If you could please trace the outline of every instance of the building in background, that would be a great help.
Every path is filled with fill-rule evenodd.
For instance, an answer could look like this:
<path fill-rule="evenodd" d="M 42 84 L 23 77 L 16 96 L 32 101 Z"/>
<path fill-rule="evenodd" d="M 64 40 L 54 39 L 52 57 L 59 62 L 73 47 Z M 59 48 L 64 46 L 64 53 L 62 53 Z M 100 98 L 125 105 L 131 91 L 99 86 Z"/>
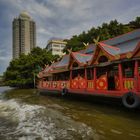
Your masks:
<path fill-rule="evenodd" d="M 36 46 L 36 27 L 35 23 L 31 18 L 28 13 L 24 11 L 24 12 L 21 13 L 17 19 L 16 17 L 13 21 L 13 58 L 19 58 L 20 54 L 26 54 L 30 53 L 32 49 Z"/>
<path fill-rule="evenodd" d="M 66 46 L 67 42 L 63 41 L 65 40 L 53 38 L 49 40 L 47 45 L 46 48 L 47 50 L 52 52 L 53 55 L 59 55 L 60 57 L 64 55 L 66 53 L 63 53 L 63 50 Z"/>

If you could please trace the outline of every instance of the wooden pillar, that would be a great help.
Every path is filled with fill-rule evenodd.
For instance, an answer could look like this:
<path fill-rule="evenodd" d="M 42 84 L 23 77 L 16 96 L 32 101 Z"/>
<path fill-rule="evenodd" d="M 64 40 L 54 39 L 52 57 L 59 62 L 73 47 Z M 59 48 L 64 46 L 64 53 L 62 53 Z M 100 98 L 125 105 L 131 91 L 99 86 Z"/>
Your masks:
<path fill-rule="evenodd" d="M 120 90 L 123 90 L 123 77 L 122 68 L 122 64 L 120 63 L 118 64 L 119 76 L 120 88 Z"/>
<path fill-rule="evenodd" d="M 96 68 L 94 66 L 94 72 L 93 70 L 94 79 L 93 77 L 94 83 L 94 88 L 96 91 Z"/>
<path fill-rule="evenodd" d="M 138 74 L 139 76 L 138 67 L 138 60 L 135 61 L 134 74 L 134 86 L 137 91 L 139 87 L 138 86 Z"/>

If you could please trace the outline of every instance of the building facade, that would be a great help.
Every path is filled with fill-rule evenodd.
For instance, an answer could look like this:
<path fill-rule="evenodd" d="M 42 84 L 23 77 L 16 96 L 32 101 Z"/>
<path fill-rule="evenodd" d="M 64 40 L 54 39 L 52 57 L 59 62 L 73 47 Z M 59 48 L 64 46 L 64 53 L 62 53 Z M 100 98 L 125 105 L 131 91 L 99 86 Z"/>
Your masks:
<path fill-rule="evenodd" d="M 19 58 L 20 54 L 26 54 L 30 53 L 32 49 L 36 46 L 36 25 L 35 23 L 28 14 L 27 12 L 22 12 L 19 16 L 19 17 L 14 19 L 13 22 L 13 58 Z"/>
<path fill-rule="evenodd" d="M 53 55 L 59 55 L 60 57 L 64 55 L 66 53 L 63 53 L 63 51 L 66 46 L 67 42 L 63 41 L 65 40 L 59 39 L 50 39 L 48 42 L 47 46 L 46 47 L 47 50 L 52 52 Z"/>

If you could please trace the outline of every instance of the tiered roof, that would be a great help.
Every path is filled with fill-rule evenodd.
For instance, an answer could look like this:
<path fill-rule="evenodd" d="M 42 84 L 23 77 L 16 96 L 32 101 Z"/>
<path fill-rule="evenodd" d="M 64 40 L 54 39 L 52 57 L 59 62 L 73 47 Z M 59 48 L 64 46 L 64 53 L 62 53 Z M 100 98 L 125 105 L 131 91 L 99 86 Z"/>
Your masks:
<path fill-rule="evenodd" d="M 77 52 L 72 52 L 71 55 L 72 58 L 77 62 L 79 66 L 83 66 L 88 64 L 87 63 L 91 60 L 92 56 L 91 54 L 85 54 Z"/>
<path fill-rule="evenodd" d="M 62 59 L 58 62 L 54 63 L 50 66 L 45 69 L 44 72 L 45 73 L 52 73 L 65 71 L 69 70 L 69 67 L 72 62 L 76 62 L 77 63 L 79 67 L 87 65 L 94 65 L 100 54 L 106 55 L 109 60 L 109 61 L 120 60 L 125 58 L 126 59 L 133 57 L 136 57 L 140 55 L 140 29 L 127 33 L 114 38 L 99 42 L 97 45 L 93 44 L 87 45 L 89 46 L 85 49 L 78 52 L 70 52 L 70 54 L 66 55 L 64 55 Z"/>

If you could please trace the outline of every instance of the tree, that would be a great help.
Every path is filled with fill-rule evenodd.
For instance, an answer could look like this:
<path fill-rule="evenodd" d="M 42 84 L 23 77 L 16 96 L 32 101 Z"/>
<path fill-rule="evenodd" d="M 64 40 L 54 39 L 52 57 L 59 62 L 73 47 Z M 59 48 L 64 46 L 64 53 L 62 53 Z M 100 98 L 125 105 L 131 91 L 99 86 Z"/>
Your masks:
<path fill-rule="evenodd" d="M 103 23 L 102 25 L 97 27 L 98 28 L 93 27 L 89 30 L 87 32 L 83 31 L 81 34 L 72 36 L 72 38 L 68 40 L 67 41 L 67 45 L 65 49 L 64 48 L 64 52 L 68 53 L 67 49 L 73 48 L 72 49 L 73 51 L 77 51 L 83 49 L 84 47 L 83 42 L 88 43 L 93 43 L 93 39 L 96 39 L 99 35 L 100 39 L 99 41 L 107 40 L 107 39 L 115 37 L 122 34 L 126 33 L 135 29 L 140 28 L 140 17 L 138 17 L 133 21 L 129 22 L 128 24 L 124 24 L 120 23 L 116 20 L 112 20 L 108 23 Z"/>
<path fill-rule="evenodd" d="M 4 77 L 6 85 L 8 85 L 14 87 L 24 88 L 33 87 L 34 83 L 33 85 L 34 74 L 39 72 L 40 68 L 42 68 L 46 65 L 44 64 L 50 64 L 50 63 L 58 58 L 58 56 L 53 56 L 50 51 L 49 53 L 46 49 L 42 49 L 38 47 L 37 47 L 33 49 L 30 54 L 26 55 L 22 54 L 23 55 L 20 55 L 19 59 L 15 59 L 11 61 L 9 66 L 4 74 Z"/>

